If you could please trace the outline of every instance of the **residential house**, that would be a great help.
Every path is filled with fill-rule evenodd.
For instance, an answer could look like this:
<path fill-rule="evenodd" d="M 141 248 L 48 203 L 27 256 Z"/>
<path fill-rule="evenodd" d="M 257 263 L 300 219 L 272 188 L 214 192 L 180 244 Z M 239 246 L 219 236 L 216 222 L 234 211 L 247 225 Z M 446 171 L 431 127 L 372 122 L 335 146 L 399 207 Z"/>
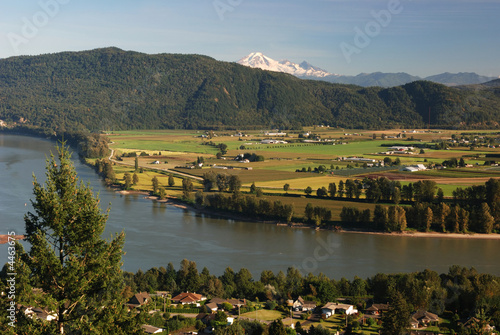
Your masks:
<path fill-rule="evenodd" d="M 484 320 L 480 320 L 480 319 L 473 317 L 471 317 L 466 320 L 462 322 L 463 327 L 469 329 L 480 330 L 484 332 L 493 332 L 495 329 L 495 327 L 490 325 L 489 323 Z M 493 333 L 491 334 L 495 334 L 497 333 Z"/>
<path fill-rule="evenodd" d="M 410 318 L 410 323 L 412 328 L 422 328 L 430 326 L 439 322 L 439 317 L 435 314 L 429 312 L 425 310 L 418 310 L 418 311 L 412 314 Z"/>
<path fill-rule="evenodd" d="M 132 298 L 131 297 L 127 303 L 127 304 L 129 307 L 130 308 L 136 308 L 144 305 L 148 303 L 151 299 L 150 295 L 146 292 L 142 292 L 135 294 Z"/>
<path fill-rule="evenodd" d="M 233 308 L 238 308 L 246 305 L 246 299 L 225 299 L 219 298 L 215 297 L 217 298 L 212 298 L 205 306 L 209 307 L 214 313 L 218 310 L 223 310 L 223 303 L 227 303 L 231 304 Z"/>
<path fill-rule="evenodd" d="M 388 310 L 389 306 L 388 304 L 372 304 L 371 306 L 366 309 L 366 314 L 373 315 L 380 315 Z"/>
<path fill-rule="evenodd" d="M 335 303 L 329 302 L 327 304 L 322 307 L 322 314 L 327 318 L 335 314 L 343 314 L 352 315 L 358 313 L 357 309 L 355 309 L 353 305 L 339 303 Z"/>
<path fill-rule="evenodd" d="M 149 325 L 142 325 L 141 327 L 147 335 L 148 334 L 153 334 L 162 333 L 164 329 Z"/>
<path fill-rule="evenodd" d="M 316 302 L 312 301 L 307 301 L 303 300 L 303 298 L 299 296 L 296 301 L 293 302 L 293 309 L 296 311 L 306 311 L 313 310 L 315 307 L 316 309 Z"/>
<path fill-rule="evenodd" d="M 185 305 L 183 304 L 196 304 L 196 306 L 200 306 L 199 302 L 206 300 L 206 297 L 205 297 L 200 294 L 186 292 L 178 295 L 172 298 L 171 300 L 173 303 Z"/>
<path fill-rule="evenodd" d="M 196 319 L 201 321 L 205 324 L 209 324 L 210 321 L 215 320 L 216 313 L 199 313 L 196 317 Z"/>

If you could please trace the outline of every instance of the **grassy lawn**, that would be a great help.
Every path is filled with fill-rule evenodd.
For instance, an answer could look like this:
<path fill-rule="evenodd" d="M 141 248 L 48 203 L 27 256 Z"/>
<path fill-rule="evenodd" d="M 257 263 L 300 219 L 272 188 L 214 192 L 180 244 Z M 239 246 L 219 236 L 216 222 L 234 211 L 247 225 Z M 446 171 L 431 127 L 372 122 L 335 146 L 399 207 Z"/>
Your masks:
<path fill-rule="evenodd" d="M 258 320 L 265 321 L 273 321 L 280 318 L 284 317 L 283 313 L 279 312 L 280 311 L 272 310 L 261 309 L 256 311 L 245 313 L 240 315 L 241 317 L 253 319 L 257 318 Z"/>

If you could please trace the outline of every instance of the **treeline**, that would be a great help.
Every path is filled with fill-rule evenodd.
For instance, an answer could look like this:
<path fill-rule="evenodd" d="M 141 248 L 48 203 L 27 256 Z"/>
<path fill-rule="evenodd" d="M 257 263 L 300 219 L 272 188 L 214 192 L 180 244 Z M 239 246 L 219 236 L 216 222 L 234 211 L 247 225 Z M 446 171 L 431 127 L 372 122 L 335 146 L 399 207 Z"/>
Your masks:
<path fill-rule="evenodd" d="M 96 172 L 96 173 L 102 177 L 107 185 L 115 184 L 116 180 L 116 176 L 113 167 L 113 163 L 107 159 L 98 159 L 95 161 L 94 168 Z"/>
<path fill-rule="evenodd" d="M 47 55 L 14 57 L 0 60 L 0 95 L 5 98 L 0 101 L 0 118 L 10 124 L 14 123 L 40 127 L 51 131 L 92 132 L 128 129 L 158 129 L 171 128 L 197 129 L 260 128 L 299 129 L 303 126 L 319 124 L 352 128 L 368 128 L 421 127 L 428 123 L 428 109 L 432 109 L 431 124 L 436 127 L 497 127 L 500 116 L 500 100 L 493 87 L 481 87 L 477 89 L 457 89 L 430 82 L 421 81 L 386 89 L 375 87 L 363 88 L 351 85 L 332 84 L 320 81 L 302 80 L 289 75 L 249 68 L 235 63 L 221 62 L 205 56 L 172 54 L 149 55 L 112 48 L 78 52 L 65 52 Z"/>
<path fill-rule="evenodd" d="M 109 139 L 105 136 L 99 133 L 92 133 L 86 130 L 84 131 L 69 131 L 64 129 L 60 129 L 56 131 L 49 128 L 46 128 L 39 126 L 21 125 L 17 125 L 12 127 L 4 127 L 0 128 L 1 132 L 9 134 L 18 134 L 36 137 L 47 138 L 54 140 L 67 142 L 67 144 L 76 149 L 81 157 L 88 158 L 98 158 L 107 156 L 110 152 L 108 145 Z"/>
<path fill-rule="evenodd" d="M 293 204 L 284 204 L 278 200 L 272 200 L 252 195 L 244 195 L 238 192 L 236 192 L 231 195 L 226 195 L 222 193 L 217 193 L 205 194 L 199 191 L 195 195 L 195 200 L 196 204 L 216 210 L 240 214 L 257 219 L 268 220 L 276 220 L 291 223 L 294 212 L 294 208 Z"/>
<path fill-rule="evenodd" d="M 403 185 L 398 181 L 392 181 L 384 177 L 375 179 L 366 178 L 362 181 L 349 179 L 335 183 L 331 183 L 327 187 L 320 187 L 316 192 L 317 197 L 321 198 L 342 199 L 359 199 L 364 191 L 366 201 L 375 203 L 379 202 L 394 203 L 396 206 L 387 206 L 377 205 L 372 214 L 369 209 L 361 210 L 354 206 L 344 206 L 340 214 L 340 219 L 345 227 L 355 227 L 388 232 L 397 231 L 403 231 L 408 228 L 420 231 L 452 232 L 456 233 L 463 232 L 491 233 L 500 229 L 500 181 L 492 178 L 482 185 L 465 188 L 457 188 L 453 193 L 453 200 L 444 199 L 443 191 L 436 186 L 436 182 L 429 180 L 424 180 Z M 320 216 L 312 211 L 312 204 L 308 204 L 304 216 L 305 220 L 312 222 Z M 313 191 L 308 187 L 304 192 L 309 195 Z M 411 206 L 402 207 L 397 206 L 402 202 Z M 327 222 L 331 216 L 327 216 L 321 221 Z"/>
<path fill-rule="evenodd" d="M 269 270 L 262 271 L 259 278 L 254 278 L 248 269 L 242 268 L 238 272 L 229 267 L 219 276 L 213 275 L 206 267 L 199 271 L 195 262 L 183 260 L 178 271 L 170 262 L 167 267 L 153 268 L 146 271 L 139 270 L 135 273 L 125 272 L 124 279 L 129 292 L 147 291 L 152 292 L 157 290 L 168 291 L 174 294 L 187 291 L 200 293 L 208 297 L 234 298 L 264 301 L 274 301 L 277 305 L 285 304 L 286 300 L 301 296 L 306 300 L 316 301 L 318 306 L 342 297 L 349 297 L 352 303 L 361 311 L 365 309 L 368 302 L 387 303 L 396 293 L 400 293 L 413 310 L 424 309 L 439 315 L 447 314 L 450 319 L 460 319 L 479 314 L 489 318 L 500 327 L 500 277 L 479 273 L 473 268 L 469 269 L 458 266 L 451 266 L 448 273 L 439 274 L 435 271 L 425 270 L 421 272 L 393 274 L 378 274 L 366 279 L 355 277 L 351 280 L 344 278 L 338 280 L 330 278 L 322 274 L 316 275 L 310 273 L 305 275 L 292 266 L 285 272 L 275 273 Z"/>

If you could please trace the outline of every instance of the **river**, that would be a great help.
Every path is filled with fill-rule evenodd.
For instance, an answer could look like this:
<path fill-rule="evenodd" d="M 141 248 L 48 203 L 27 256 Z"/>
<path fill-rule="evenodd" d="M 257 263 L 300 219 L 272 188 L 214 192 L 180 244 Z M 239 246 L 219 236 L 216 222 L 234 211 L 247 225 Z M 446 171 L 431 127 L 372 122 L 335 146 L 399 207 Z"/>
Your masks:
<path fill-rule="evenodd" d="M 74 153 L 74 162 L 79 178 L 90 185 L 99 196 L 104 207 L 112 204 L 104 238 L 123 230 L 126 236 L 122 269 L 133 272 L 166 265 L 171 261 L 178 270 L 181 259 L 196 261 L 199 270 L 206 266 L 212 274 L 221 275 L 228 265 L 236 271 L 243 267 L 249 269 L 255 279 L 259 279 L 262 270 L 283 271 L 294 265 L 304 274 L 321 272 L 334 279 L 359 277 L 366 278 L 379 272 L 391 273 L 421 271 L 425 269 L 446 272 L 451 265 L 474 267 L 479 271 L 500 275 L 500 240 L 436 238 L 423 238 L 317 231 L 310 229 L 291 229 L 287 227 L 254 222 L 243 222 L 210 216 L 145 199 L 142 195 L 122 195 L 106 188 L 91 168 L 81 163 Z M 33 173 L 42 182 L 45 178 L 45 159 L 55 150 L 53 142 L 29 137 L 0 134 L 0 233 L 5 234 L 10 230 L 22 235 L 24 231 L 23 215 L 31 210 Z M 7 261 L 7 246 L 1 246 L 1 260 Z"/>

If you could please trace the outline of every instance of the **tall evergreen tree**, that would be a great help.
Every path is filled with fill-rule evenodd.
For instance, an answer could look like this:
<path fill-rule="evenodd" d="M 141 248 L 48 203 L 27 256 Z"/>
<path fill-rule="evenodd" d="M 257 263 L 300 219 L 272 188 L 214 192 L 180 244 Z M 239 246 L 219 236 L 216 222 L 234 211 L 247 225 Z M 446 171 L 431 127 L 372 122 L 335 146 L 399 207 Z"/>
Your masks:
<path fill-rule="evenodd" d="M 16 331 L 20 334 L 50 333 L 83 334 L 106 334 L 139 333 L 140 329 L 136 321 L 139 314 L 127 312 L 123 295 L 124 283 L 121 268 L 122 249 L 124 242 L 124 232 L 118 234 L 108 241 L 101 238 L 108 215 L 100 210 L 98 198 L 94 196 L 90 187 L 80 182 L 70 158 L 70 154 L 64 143 L 58 147 L 58 162 L 53 154 L 47 161 L 46 183 L 42 185 L 34 178 L 34 193 L 35 199 L 31 201 L 35 212 L 25 214 L 26 240 L 30 245 L 30 252 L 18 252 L 18 269 L 24 274 L 18 277 L 24 281 L 21 285 L 25 288 L 19 298 L 19 302 L 53 312 L 57 315 L 57 321 L 48 323 L 44 328 L 50 328 L 38 333 L 33 326 L 36 320 L 27 319 L 17 327 Z M 28 288 L 39 288 L 34 290 Z"/>
<path fill-rule="evenodd" d="M 410 309 L 404 297 L 400 292 L 396 292 L 392 297 L 389 309 L 383 316 L 382 319 L 383 325 L 381 331 L 381 335 L 399 335 L 405 331 L 410 325 L 409 321 L 410 317 Z"/>
<path fill-rule="evenodd" d="M 269 327 L 269 335 L 286 335 L 287 333 L 284 325 L 281 319 L 279 319 L 272 322 Z"/>

